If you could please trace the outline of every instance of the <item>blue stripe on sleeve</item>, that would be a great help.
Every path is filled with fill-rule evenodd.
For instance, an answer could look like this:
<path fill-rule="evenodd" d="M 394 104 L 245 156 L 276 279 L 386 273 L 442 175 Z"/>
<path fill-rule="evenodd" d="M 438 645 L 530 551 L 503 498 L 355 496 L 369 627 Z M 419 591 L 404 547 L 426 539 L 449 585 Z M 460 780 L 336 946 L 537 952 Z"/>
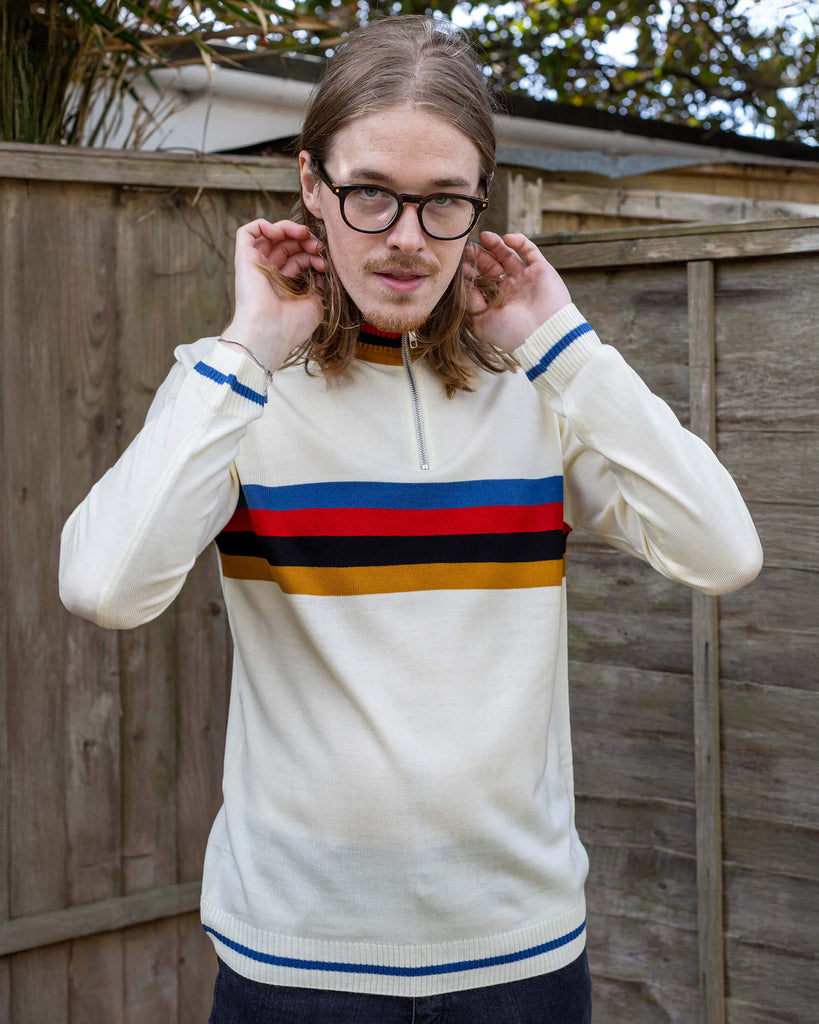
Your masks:
<path fill-rule="evenodd" d="M 220 385 L 226 384 L 238 395 L 264 407 L 267 401 L 266 396 L 241 383 L 234 374 L 226 375 L 200 360 L 194 367 L 198 373 Z"/>
<path fill-rule="evenodd" d="M 446 974 L 491 967 L 528 959 L 544 954 L 572 942 L 584 932 L 586 925 L 585 920 L 581 925 L 565 935 L 529 948 L 506 954 L 471 960 L 433 964 L 417 967 L 402 967 L 398 965 L 333 962 L 292 958 L 263 953 L 233 941 L 204 924 L 204 930 L 229 948 L 251 959 L 261 963 L 304 970 L 318 970 L 344 973 L 384 975 L 406 977 L 415 977 Z"/>
<path fill-rule="evenodd" d="M 593 330 L 589 323 L 584 322 L 567 333 L 546 353 L 536 365 L 526 371 L 527 378 L 532 381 L 542 374 L 557 357 L 570 346 L 572 342 L 581 336 Z"/>

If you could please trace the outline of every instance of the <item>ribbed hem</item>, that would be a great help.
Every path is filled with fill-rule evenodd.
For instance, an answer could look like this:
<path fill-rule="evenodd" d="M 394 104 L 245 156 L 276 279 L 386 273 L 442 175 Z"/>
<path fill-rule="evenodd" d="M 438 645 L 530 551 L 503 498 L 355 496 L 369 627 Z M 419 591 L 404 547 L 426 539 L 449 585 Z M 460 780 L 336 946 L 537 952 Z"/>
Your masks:
<path fill-rule="evenodd" d="M 419 997 L 515 981 L 561 969 L 576 959 L 585 948 L 585 905 L 583 901 L 571 912 L 536 926 L 492 936 L 454 942 L 417 945 L 384 944 L 315 940 L 279 935 L 251 928 L 203 900 L 201 920 L 221 959 L 240 975 L 263 983 L 396 996 Z"/>
<path fill-rule="evenodd" d="M 263 369 L 256 365 L 245 353 L 230 349 L 214 339 L 212 350 L 194 365 L 193 371 L 201 380 L 203 397 L 211 407 L 219 406 L 225 413 L 246 416 L 248 412 L 248 403 L 260 411 L 267 403 L 268 378 Z"/>
<path fill-rule="evenodd" d="M 576 374 L 593 356 L 601 344 L 599 338 L 574 304 L 567 304 L 530 335 L 526 342 L 515 351 L 515 355 L 531 381 L 538 387 L 544 387 L 559 393 L 569 384 Z"/>

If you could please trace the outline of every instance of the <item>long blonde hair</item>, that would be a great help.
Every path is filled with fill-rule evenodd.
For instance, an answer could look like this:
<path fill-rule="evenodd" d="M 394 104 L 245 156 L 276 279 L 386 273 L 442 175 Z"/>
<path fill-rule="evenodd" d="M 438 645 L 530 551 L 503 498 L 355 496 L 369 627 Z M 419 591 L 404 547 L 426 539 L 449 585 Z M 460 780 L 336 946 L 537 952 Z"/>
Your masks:
<path fill-rule="evenodd" d="M 468 136 L 479 151 L 481 185 L 488 195 L 495 169 L 495 138 L 492 101 L 487 82 L 464 35 L 446 22 L 421 16 L 400 16 L 381 19 L 348 35 L 330 62 L 305 117 L 298 148 L 309 152 L 314 161 L 326 159 L 337 132 L 361 117 L 398 105 L 422 107 L 446 121 Z M 427 321 L 414 334 L 421 356 L 442 382 L 450 398 L 459 390 L 471 390 L 478 370 L 500 373 L 517 367 L 514 358 L 481 341 L 473 332 L 465 281 L 458 270 Z M 317 290 L 322 296 L 326 316 L 309 340 L 291 355 L 288 363 L 304 361 L 309 373 L 314 369 L 333 379 L 344 375 L 354 357 L 361 315 L 341 283 L 327 248 L 323 221 L 313 216 L 302 201 L 297 215 L 322 242 L 327 268 L 319 282 L 312 270 L 291 281 L 270 273 L 278 288 L 296 296 Z M 490 305 L 496 293 L 491 281 L 475 281 Z"/>

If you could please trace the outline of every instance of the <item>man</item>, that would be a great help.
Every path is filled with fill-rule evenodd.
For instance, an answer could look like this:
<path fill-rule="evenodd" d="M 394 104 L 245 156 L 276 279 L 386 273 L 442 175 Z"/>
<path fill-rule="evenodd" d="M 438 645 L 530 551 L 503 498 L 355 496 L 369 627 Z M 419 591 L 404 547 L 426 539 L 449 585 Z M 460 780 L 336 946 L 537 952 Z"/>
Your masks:
<path fill-rule="evenodd" d="M 757 574 L 762 553 L 741 496 L 710 450 L 684 429 L 611 348 L 602 345 L 534 244 L 522 235 L 472 234 L 489 195 L 494 166 L 492 111 L 483 77 L 459 34 L 428 19 L 391 18 L 353 34 L 334 58 L 306 117 L 299 156 L 304 223 L 255 221 L 236 233 L 236 313 L 221 337 L 182 347 L 139 436 L 68 521 L 63 536 L 60 591 L 68 608 L 109 627 L 129 628 L 157 616 L 172 601 L 197 555 L 216 538 L 235 649 L 221 808 L 208 841 L 201 916 L 220 959 L 212 1022 L 449 1022 L 453 1024 L 577 1024 L 591 1020 L 583 890 L 588 860 L 575 830 L 568 709 L 564 520 L 647 560 L 663 574 L 713 594 L 740 587 Z"/>

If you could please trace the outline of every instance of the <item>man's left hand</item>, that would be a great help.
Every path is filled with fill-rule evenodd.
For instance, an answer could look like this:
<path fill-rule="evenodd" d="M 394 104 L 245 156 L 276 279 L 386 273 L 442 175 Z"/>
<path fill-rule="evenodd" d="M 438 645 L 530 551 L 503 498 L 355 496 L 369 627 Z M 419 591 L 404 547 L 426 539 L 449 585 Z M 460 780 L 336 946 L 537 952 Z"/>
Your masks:
<path fill-rule="evenodd" d="M 502 236 L 486 231 L 480 234 L 478 243 L 467 243 L 462 268 L 470 295 L 470 310 L 473 314 L 473 331 L 482 340 L 506 352 L 513 352 L 542 324 L 571 301 L 569 292 L 556 270 L 549 264 L 535 244 L 523 234 L 514 233 Z M 497 299 L 489 302 L 480 289 L 482 281 L 497 287 Z"/>

